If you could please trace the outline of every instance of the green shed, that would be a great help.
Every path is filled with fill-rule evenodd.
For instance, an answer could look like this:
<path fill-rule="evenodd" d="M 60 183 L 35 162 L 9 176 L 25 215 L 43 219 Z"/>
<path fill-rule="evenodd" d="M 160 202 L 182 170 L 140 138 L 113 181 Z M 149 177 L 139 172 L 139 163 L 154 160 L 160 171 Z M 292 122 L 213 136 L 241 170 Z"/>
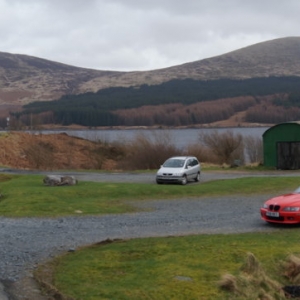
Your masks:
<path fill-rule="evenodd" d="M 300 122 L 289 122 L 275 125 L 264 132 L 263 137 L 264 166 L 268 166 L 275 167 L 278 169 L 289 170 L 293 170 L 300 169 Z"/>

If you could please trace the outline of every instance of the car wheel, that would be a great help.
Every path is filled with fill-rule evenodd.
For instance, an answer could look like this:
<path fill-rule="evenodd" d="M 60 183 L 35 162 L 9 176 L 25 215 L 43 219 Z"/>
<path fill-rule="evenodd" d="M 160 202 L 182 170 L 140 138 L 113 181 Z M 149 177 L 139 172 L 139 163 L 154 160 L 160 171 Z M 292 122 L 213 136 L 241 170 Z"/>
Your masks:
<path fill-rule="evenodd" d="M 194 182 L 199 182 L 200 180 L 200 172 L 198 172 L 197 175 L 194 180 L 196 181 Z"/>
<path fill-rule="evenodd" d="M 187 176 L 185 175 L 183 175 L 181 183 L 182 185 L 186 185 L 187 183 Z"/>

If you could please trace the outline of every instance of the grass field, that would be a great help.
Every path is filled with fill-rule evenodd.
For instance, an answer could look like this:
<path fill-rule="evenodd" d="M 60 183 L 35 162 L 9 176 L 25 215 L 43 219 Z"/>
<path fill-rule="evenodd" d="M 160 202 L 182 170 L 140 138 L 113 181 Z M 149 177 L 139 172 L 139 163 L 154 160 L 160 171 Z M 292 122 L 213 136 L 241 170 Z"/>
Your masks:
<path fill-rule="evenodd" d="M 286 262 L 291 255 L 300 256 L 299 242 L 300 238 L 299 227 L 282 227 L 274 232 L 218 235 L 201 235 L 177 237 L 134 239 L 130 240 L 110 241 L 80 249 L 74 252 L 65 254 L 38 268 L 35 273 L 36 278 L 41 282 L 67 296 L 77 300 L 116 299 L 125 300 L 146 299 L 229 300 L 233 299 L 254 300 L 286 299 L 280 289 L 283 285 L 298 284 L 287 277 Z M 240 194 L 271 193 L 279 193 L 294 190 L 299 184 L 299 177 L 287 177 L 245 178 L 229 180 L 221 180 L 188 186 L 81 182 L 77 186 L 47 187 L 42 185 L 42 176 L 14 176 L 0 175 L 0 216 L 22 217 L 26 216 L 53 217 L 64 215 L 89 214 L 95 215 L 133 211 L 133 207 L 127 204 L 127 200 L 134 201 L 142 201 L 146 199 L 170 199 L 184 197 L 193 197 Z M 230 281 L 225 291 L 219 287 L 224 275 Z M 249 252 L 259 261 L 249 264 Z"/>
<path fill-rule="evenodd" d="M 142 201 L 148 199 L 168 199 L 194 197 L 200 198 L 202 197 L 233 194 L 276 193 L 287 191 L 292 191 L 299 186 L 299 177 L 271 177 L 263 178 L 255 177 L 227 180 L 220 180 L 197 184 L 193 184 L 185 186 L 175 185 L 140 184 L 130 183 L 112 183 L 80 182 L 75 186 L 66 186 L 54 187 L 44 186 L 42 180 L 43 176 L 9 176 L 0 174 L 0 215 L 11 217 L 54 217 L 72 215 L 97 215 L 104 214 L 132 212 L 136 210 L 128 201 Z"/>

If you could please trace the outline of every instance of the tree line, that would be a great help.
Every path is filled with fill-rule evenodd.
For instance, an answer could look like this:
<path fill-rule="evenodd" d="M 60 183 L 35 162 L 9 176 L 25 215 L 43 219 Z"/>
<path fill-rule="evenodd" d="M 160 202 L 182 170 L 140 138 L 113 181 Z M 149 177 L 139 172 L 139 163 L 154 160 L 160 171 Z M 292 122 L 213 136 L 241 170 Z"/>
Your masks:
<path fill-rule="evenodd" d="M 145 106 L 138 108 L 124 110 L 119 110 L 114 112 L 119 118 L 124 126 L 151 126 L 155 125 L 176 126 L 184 126 L 194 124 L 205 124 L 228 119 L 237 112 L 246 110 L 257 103 L 257 100 L 253 97 L 249 96 L 247 97 L 240 97 L 195 103 L 190 105 L 184 105 L 180 103 L 154 106 Z"/>
<path fill-rule="evenodd" d="M 277 123 L 281 123 L 300 120 L 300 93 L 291 93 L 289 94 L 284 94 L 280 96 L 278 95 L 274 97 L 274 99 L 261 103 L 248 109 L 245 116 L 245 121 L 247 122 L 268 123 L 272 124 Z"/>
<path fill-rule="evenodd" d="M 259 105 L 260 96 L 273 95 L 289 95 L 290 108 L 285 106 L 281 96 L 270 103 L 272 107 L 273 119 L 282 119 L 279 112 L 282 108 L 291 109 L 299 102 L 296 96 L 300 94 L 300 77 L 269 77 L 267 78 L 257 78 L 242 80 L 223 79 L 211 81 L 202 81 L 189 79 L 181 80 L 174 80 L 158 85 L 143 85 L 139 87 L 131 87 L 127 88 L 121 87 L 104 89 L 94 93 L 88 93 L 77 95 L 66 95 L 55 101 L 45 101 L 33 102 L 24 106 L 22 111 L 10 114 L 20 123 L 28 126 L 34 122 L 38 122 L 42 124 L 57 124 L 66 125 L 77 124 L 87 126 L 157 125 L 155 124 L 176 126 L 185 125 L 202 124 L 227 119 L 238 111 L 247 110 L 247 121 L 257 122 L 272 113 Z M 298 117 L 294 112 L 293 117 Z"/>

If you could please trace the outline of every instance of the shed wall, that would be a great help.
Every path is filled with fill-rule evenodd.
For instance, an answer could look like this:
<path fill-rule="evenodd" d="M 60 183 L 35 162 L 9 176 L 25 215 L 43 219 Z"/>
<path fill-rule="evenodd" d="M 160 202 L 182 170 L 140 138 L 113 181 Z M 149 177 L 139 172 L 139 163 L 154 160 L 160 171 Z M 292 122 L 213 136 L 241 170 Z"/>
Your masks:
<path fill-rule="evenodd" d="M 278 167 L 278 161 L 283 161 L 278 156 L 278 143 L 288 142 L 291 143 L 300 143 L 300 125 L 297 123 L 282 123 L 284 124 L 279 124 L 272 127 L 267 130 L 263 135 L 264 162 L 264 166 Z"/>

